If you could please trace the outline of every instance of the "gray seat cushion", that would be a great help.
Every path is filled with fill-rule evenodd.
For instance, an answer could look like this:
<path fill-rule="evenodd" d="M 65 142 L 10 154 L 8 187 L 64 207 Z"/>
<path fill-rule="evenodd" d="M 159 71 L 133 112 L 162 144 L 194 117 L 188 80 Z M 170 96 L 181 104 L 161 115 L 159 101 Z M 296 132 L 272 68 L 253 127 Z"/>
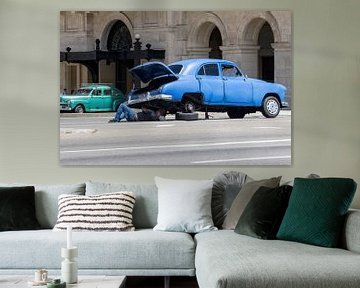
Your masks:
<path fill-rule="evenodd" d="M 191 236 L 185 233 L 171 232 L 161 232 L 150 229 L 130 232 L 72 232 L 73 244 L 78 247 L 78 255 L 77 259 L 79 270 L 94 270 L 98 269 L 105 270 L 143 270 L 170 269 L 177 270 L 194 269 L 195 245 Z M 0 269 L 28 269 L 35 270 L 41 268 L 45 268 L 51 270 L 56 270 L 60 269 L 62 259 L 61 256 L 61 247 L 66 247 L 66 232 L 60 232 L 49 230 L 34 230 L 30 231 L 2 232 L 0 239 Z"/>
<path fill-rule="evenodd" d="M 288 288 L 318 288 L 358 287 L 360 280 L 360 254 L 340 249 L 318 247 L 300 243 L 276 240 L 263 240 L 237 234 L 230 230 L 213 231 L 195 235 L 195 241 L 197 245 L 195 264 L 197 278 L 200 288 L 235 288 L 242 287 L 261 288 L 265 287 Z"/>

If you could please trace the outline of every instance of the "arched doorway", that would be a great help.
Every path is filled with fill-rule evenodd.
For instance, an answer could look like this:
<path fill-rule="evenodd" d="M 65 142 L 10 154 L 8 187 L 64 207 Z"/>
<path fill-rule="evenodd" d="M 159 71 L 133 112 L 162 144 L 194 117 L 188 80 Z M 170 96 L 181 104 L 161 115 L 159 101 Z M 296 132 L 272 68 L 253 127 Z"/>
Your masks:
<path fill-rule="evenodd" d="M 209 42 L 209 46 L 210 50 L 209 54 L 209 58 L 218 59 L 222 59 L 222 51 L 220 50 L 220 46 L 222 46 L 222 39 L 220 30 L 215 26 L 212 31 L 210 35 Z"/>
<path fill-rule="evenodd" d="M 187 58 L 222 58 L 223 53 L 219 47 L 228 45 L 228 41 L 227 32 L 224 24 L 220 18 L 216 14 L 212 13 L 204 12 L 206 13 L 200 13 L 189 26 L 190 26 L 190 30 L 188 34 L 187 43 Z"/>
<path fill-rule="evenodd" d="M 125 54 L 129 52 L 132 47 L 132 40 L 130 32 L 124 22 L 117 20 L 112 26 L 109 32 L 107 43 L 107 47 L 108 51 L 121 51 Z M 125 94 L 129 89 L 129 84 L 131 87 L 131 81 L 130 76 L 127 69 L 134 66 L 133 60 L 116 60 L 115 65 L 115 86 L 119 89 Z"/>
<path fill-rule="evenodd" d="M 269 23 L 265 22 L 261 28 L 259 32 L 258 40 L 259 50 L 259 77 L 264 80 L 270 82 L 274 82 L 274 50 L 271 45 L 274 41 L 274 35 L 271 27 Z"/>

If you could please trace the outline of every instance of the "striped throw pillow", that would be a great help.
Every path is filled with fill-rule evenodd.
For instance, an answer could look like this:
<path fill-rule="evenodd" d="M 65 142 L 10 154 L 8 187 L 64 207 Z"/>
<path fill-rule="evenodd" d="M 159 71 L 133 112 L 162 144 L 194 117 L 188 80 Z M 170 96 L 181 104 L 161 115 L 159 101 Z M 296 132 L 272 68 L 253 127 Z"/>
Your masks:
<path fill-rule="evenodd" d="M 57 222 L 54 228 L 55 231 L 66 230 L 69 225 L 72 226 L 73 231 L 133 231 L 134 227 L 132 221 L 132 213 L 135 202 L 135 197 L 133 193 L 125 191 L 125 192 L 106 193 L 106 194 L 88 196 L 68 195 L 60 195 L 58 199 L 58 207 L 59 209 Z"/>

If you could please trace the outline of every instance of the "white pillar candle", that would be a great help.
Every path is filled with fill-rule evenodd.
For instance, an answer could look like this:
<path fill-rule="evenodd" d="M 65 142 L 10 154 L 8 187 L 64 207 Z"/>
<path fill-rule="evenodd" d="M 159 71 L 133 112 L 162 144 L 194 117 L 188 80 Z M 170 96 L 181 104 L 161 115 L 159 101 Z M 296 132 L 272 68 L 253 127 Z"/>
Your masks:
<path fill-rule="evenodd" d="M 72 226 L 68 225 L 70 226 L 67 226 L 67 247 L 68 249 L 72 248 Z"/>

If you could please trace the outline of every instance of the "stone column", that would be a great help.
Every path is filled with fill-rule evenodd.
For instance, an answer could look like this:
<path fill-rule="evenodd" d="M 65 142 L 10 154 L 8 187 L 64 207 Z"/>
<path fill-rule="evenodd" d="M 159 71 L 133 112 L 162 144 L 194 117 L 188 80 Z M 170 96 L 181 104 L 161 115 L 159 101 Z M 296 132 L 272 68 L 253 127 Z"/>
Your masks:
<path fill-rule="evenodd" d="M 287 101 L 291 108 L 292 90 L 293 73 L 292 60 L 292 49 L 289 43 L 273 43 L 272 46 L 274 49 L 274 70 L 275 68 L 274 75 L 274 82 L 282 84 L 287 88 Z"/>
<path fill-rule="evenodd" d="M 116 67 L 115 62 L 112 62 L 108 64 L 107 65 L 106 60 L 103 60 L 99 62 L 99 82 L 102 83 L 107 83 L 115 85 L 116 83 L 116 79 L 115 74 L 116 76 L 116 70 L 115 72 Z"/>
<path fill-rule="evenodd" d="M 66 76 L 66 66 L 65 62 L 60 62 L 60 93 L 62 93 L 64 89 L 68 89 L 66 85 L 67 83 L 65 78 Z"/>
<path fill-rule="evenodd" d="M 187 48 L 187 55 L 182 57 L 183 59 L 196 58 L 208 58 L 209 56 L 210 48 L 208 47 L 189 47 L 191 48 Z"/>
<path fill-rule="evenodd" d="M 229 60 L 236 62 L 239 66 L 244 74 L 248 75 L 250 77 L 257 78 L 259 73 L 258 72 L 258 56 L 259 46 L 255 45 L 243 44 L 235 48 L 229 47 L 220 47 L 223 51 L 223 58 Z"/>

